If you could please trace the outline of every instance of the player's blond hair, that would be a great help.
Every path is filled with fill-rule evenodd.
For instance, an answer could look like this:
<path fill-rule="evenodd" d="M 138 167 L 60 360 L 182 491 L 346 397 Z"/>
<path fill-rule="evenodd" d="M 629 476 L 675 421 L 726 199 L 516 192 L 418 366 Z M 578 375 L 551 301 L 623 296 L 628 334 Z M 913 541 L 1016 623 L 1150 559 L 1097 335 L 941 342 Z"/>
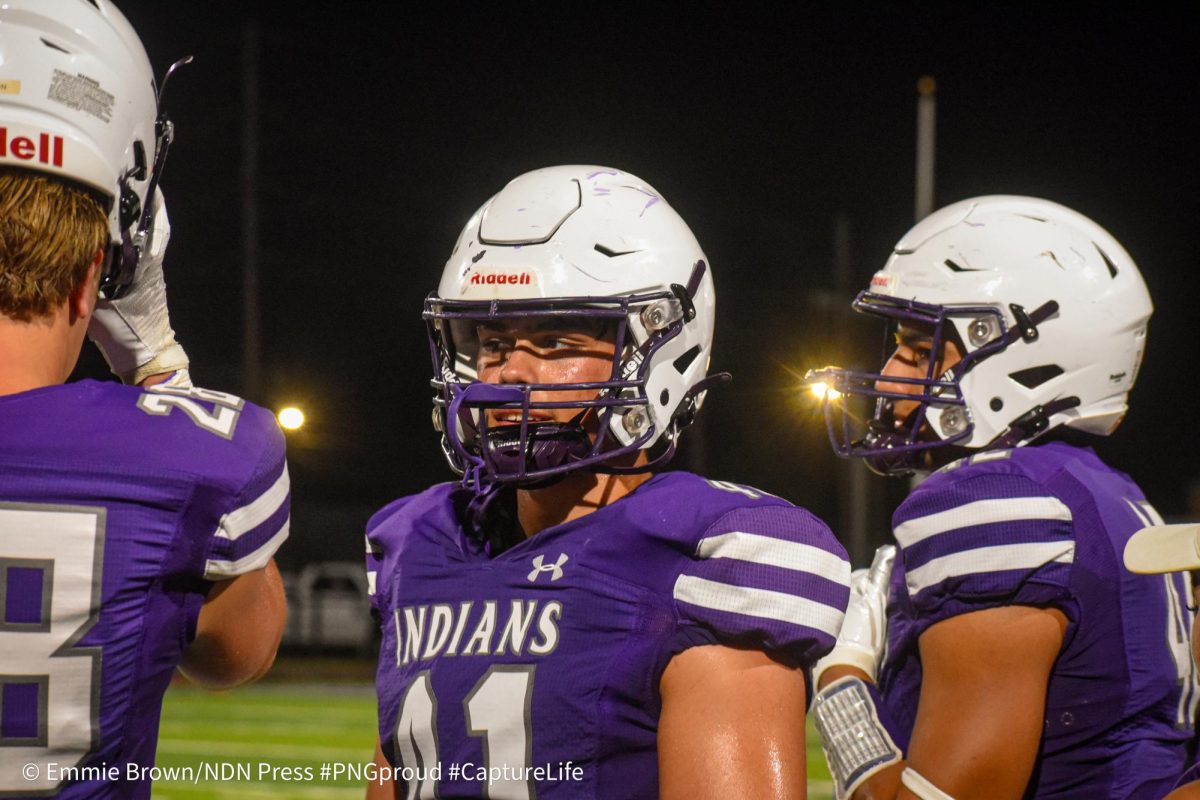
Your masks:
<path fill-rule="evenodd" d="M 96 198 L 84 191 L 43 175 L 18 169 L 0 169 L 0 313 L 19 322 L 50 314 L 86 279 L 88 269 L 98 251 L 106 246 L 108 238 L 107 216 Z"/>

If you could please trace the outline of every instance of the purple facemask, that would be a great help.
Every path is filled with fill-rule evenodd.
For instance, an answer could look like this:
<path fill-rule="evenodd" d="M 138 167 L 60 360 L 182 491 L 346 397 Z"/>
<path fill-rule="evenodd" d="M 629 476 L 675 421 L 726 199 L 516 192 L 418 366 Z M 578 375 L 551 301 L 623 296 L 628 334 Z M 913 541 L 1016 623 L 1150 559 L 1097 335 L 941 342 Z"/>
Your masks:
<path fill-rule="evenodd" d="M 879 373 L 829 367 L 807 373 L 806 383 L 822 383 L 831 390 L 822 396 L 822 406 L 832 447 L 840 457 L 863 457 L 869 468 L 882 475 L 904 476 L 928 466 L 935 450 L 969 441 L 975 430 L 960 384 L 961 378 L 983 360 L 1020 340 L 1033 341 L 1038 337 L 1037 325 L 1055 313 L 1059 306 L 1052 300 L 1028 314 L 1020 306 L 1010 306 L 1021 325 L 1009 328 L 1001 311 L 991 306 L 942 306 L 862 291 L 851 306 L 857 311 L 882 318 L 891 323 L 906 323 L 931 330 L 931 351 L 937 354 L 952 335 L 954 317 L 974 322 L 988 318 L 996 328 L 994 337 L 966 353 L 958 363 L 941 374 L 935 374 L 938 359 L 932 359 L 923 378 L 890 377 Z M 898 401 L 917 401 L 917 406 L 898 427 L 893 406 Z M 941 408 L 944 436 L 939 438 L 927 423 L 929 408 Z M 869 418 L 853 407 L 862 398 L 873 400 L 874 406 Z M 877 388 L 880 382 L 914 386 L 912 393 Z M 1012 437 L 1005 434 L 988 446 L 1011 446 Z"/>
<path fill-rule="evenodd" d="M 529 487 L 530 476 L 545 475 L 544 483 L 552 483 L 563 476 L 566 468 L 589 457 L 594 443 L 581 424 L 587 411 L 581 411 L 568 423 L 531 423 L 525 413 L 520 424 L 488 426 L 486 410 L 502 408 L 528 408 L 529 387 L 518 385 L 499 385 L 476 382 L 467 385 L 451 402 L 447 418 L 447 439 L 460 457 L 480 472 L 490 475 L 509 475 Z M 464 429 L 474 429 L 476 446 L 469 449 L 464 443 Z"/>

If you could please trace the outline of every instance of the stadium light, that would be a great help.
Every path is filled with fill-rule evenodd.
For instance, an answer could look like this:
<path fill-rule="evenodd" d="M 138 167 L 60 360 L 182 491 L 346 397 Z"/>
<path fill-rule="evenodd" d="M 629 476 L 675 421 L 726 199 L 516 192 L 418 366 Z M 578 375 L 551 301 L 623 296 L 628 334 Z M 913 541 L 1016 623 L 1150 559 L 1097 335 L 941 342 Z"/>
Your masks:
<path fill-rule="evenodd" d="M 278 412 L 277 418 L 281 427 L 289 431 L 294 431 L 299 429 L 305 424 L 305 416 L 302 410 L 298 408 L 289 406 L 282 409 Z"/>

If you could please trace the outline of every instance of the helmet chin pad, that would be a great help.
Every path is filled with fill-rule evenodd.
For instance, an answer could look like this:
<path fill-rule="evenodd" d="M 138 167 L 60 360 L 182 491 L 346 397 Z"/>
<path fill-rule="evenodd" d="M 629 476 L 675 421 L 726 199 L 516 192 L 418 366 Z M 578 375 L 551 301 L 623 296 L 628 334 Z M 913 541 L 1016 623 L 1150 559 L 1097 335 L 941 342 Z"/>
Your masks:
<path fill-rule="evenodd" d="M 904 477 L 931 466 L 938 461 L 938 452 L 947 444 L 932 428 L 925 415 L 927 408 L 915 408 L 901 425 L 896 425 L 891 401 L 882 401 L 877 403 L 876 415 L 868 421 L 868 427 L 864 436 L 851 445 L 863 453 L 864 462 L 871 471 L 881 476 Z M 919 426 L 915 433 L 912 429 L 913 423 Z"/>
<path fill-rule="evenodd" d="M 911 452 L 906 447 L 909 443 L 907 437 L 902 434 L 872 430 L 856 444 L 871 454 L 863 456 L 864 462 L 871 471 L 878 475 L 900 477 L 911 475 L 915 469 L 915 460 Z"/>

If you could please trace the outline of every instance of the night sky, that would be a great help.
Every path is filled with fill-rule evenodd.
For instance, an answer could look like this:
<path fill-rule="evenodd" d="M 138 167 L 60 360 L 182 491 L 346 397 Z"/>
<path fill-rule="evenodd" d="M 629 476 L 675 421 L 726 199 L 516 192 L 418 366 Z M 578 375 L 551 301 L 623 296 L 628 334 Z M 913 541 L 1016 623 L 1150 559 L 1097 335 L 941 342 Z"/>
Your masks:
<path fill-rule="evenodd" d="M 837 461 L 795 375 L 829 362 L 877 367 L 879 328 L 847 307 L 913 220 L 916 80 L 930 74 L 938 83 L 937 206 L 982 193 L 1032 194 L 1073 206 L 1108 228 L 1136 258 L 1156 303 L 1147 356 L 1125 425 L 1099 452 L 1139 481 L 1164 515 L 1184 514 L 1188 483 L 1200 479 L 1194 300 L 1200 245 L 1198 209 L 1197 14 L 1100 14 L 1096 9 L 941 11 L 934 5 L 791 5 L 787 20 L 768 7 L 706 12 L 682 5 L 669 8 L 551 5 L 520 13 L 497 6 L 449 5 L 438 11 L 391 3 L 173 3 L 127 0 L 120 5 L 142 36 L 157 72 L 185 53 L 197 60 L 174 78 L 167 104 L 178 131 L 164 180 L 174 230 L 166 267 L 175 326 L 201 385 L 244 394 L 242 292 L 243 35 L 253 19 L 259 32 L 259 179 L 262 369 L 252 401 L 275 408 L 289 402 L 304 405 L 312 424 L 289 444 L 294 486 L 293 541 L 280 557 L 285 567 L 320 557 L 358 559 L 365 518 L 388 500 L 450 477 L 429 422 L 429 358 L 420 311 L 465 220 L 484 200 L 521 172 L 559 163 L 599 164 L 627 169 L 653 184 L 693 228 L 714 269 L 719 308 L 713 368 L 734 372 L 733 386 L 712 392 L 675 465 L 779 493 L 841 526 Z M 833 272 L 835 217 L 851 223 L 852 275 L 839 294 Z M 103 361 L 87 351 L 78 374 L 102 376 Z"/>

